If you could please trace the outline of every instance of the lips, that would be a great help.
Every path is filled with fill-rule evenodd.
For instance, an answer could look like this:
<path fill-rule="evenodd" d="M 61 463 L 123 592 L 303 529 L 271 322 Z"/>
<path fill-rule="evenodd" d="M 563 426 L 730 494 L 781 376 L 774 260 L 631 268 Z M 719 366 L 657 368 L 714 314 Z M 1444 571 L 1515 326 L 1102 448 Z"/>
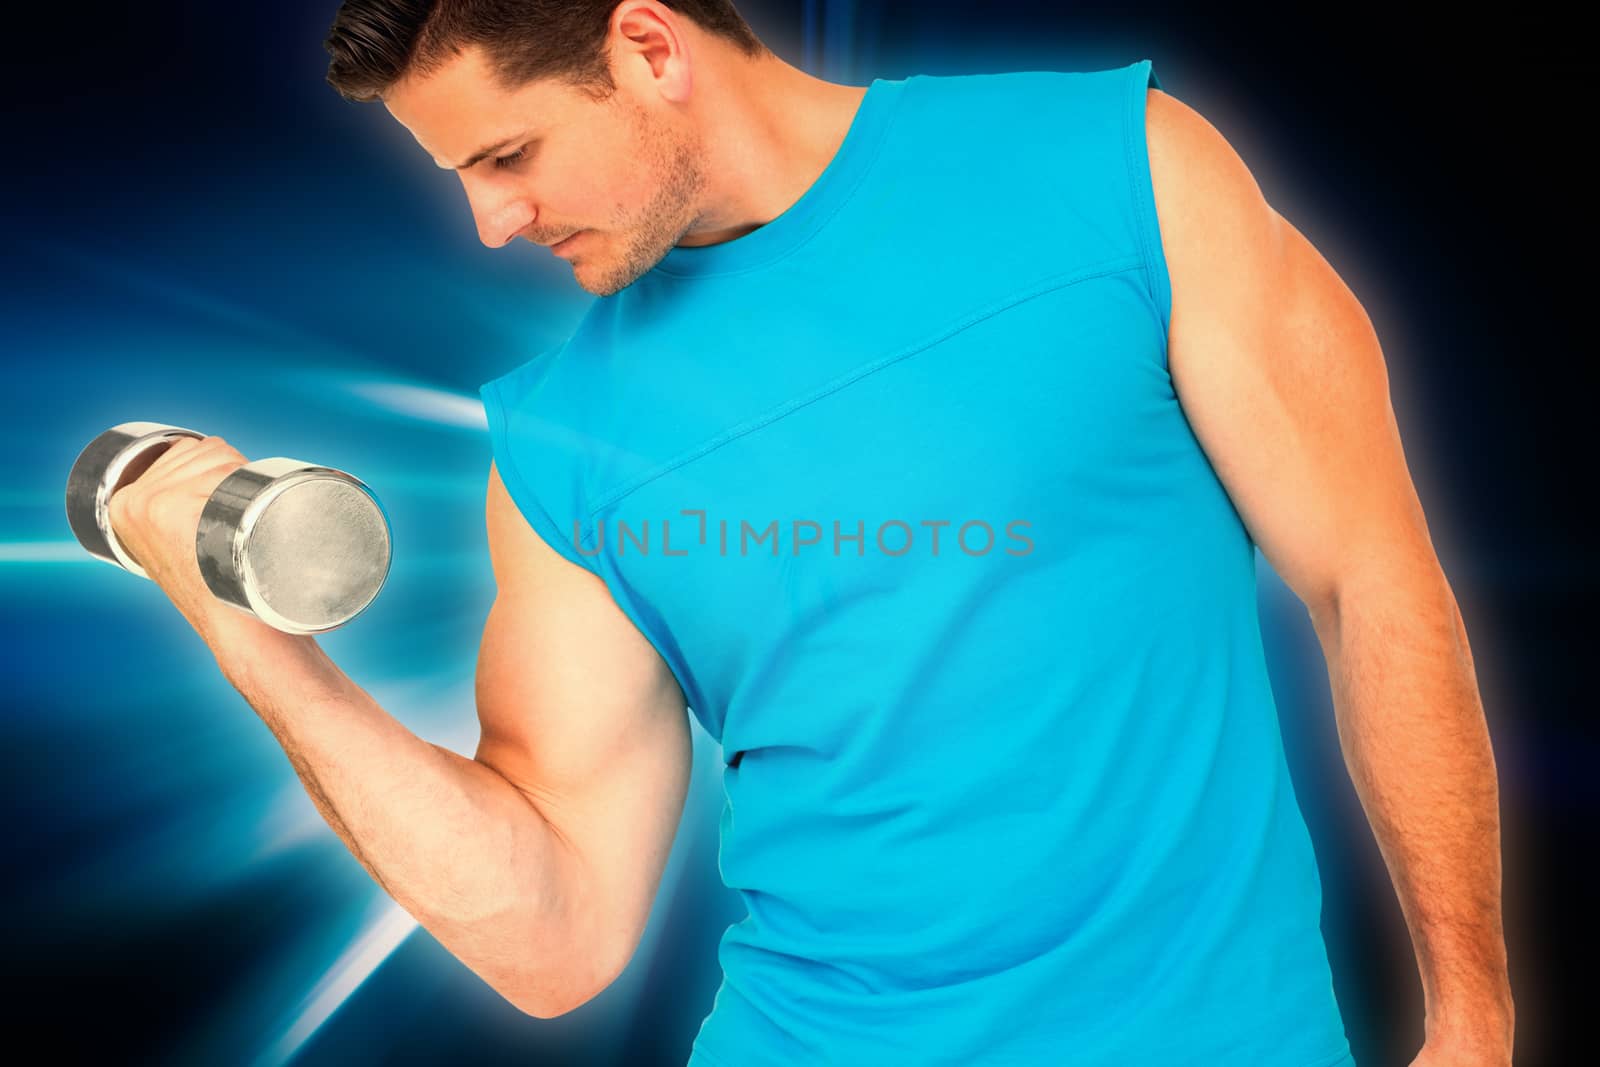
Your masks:
<path fill-rule="evenodd" d="M 571 243 L 575 241 L 576 237 L 587 231 L 577 231 L 551 247 L 553 254 L 562 255 L 567 251 Z"/>

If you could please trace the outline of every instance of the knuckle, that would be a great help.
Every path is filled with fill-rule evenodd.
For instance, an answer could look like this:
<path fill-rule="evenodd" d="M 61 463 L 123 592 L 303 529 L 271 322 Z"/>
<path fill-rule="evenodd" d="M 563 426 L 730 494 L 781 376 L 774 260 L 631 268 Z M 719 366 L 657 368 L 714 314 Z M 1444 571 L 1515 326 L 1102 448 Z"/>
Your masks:
<path fill-rule="evenodd" d="M 164 526 L 180 516 L 182 507 L 184 503 L 180 494 L 169 489 L 153 492 L 144 503 L 142 514 L 145 521 L 154 526 Z"/>
<path fill-rule="evenodd" d="M 111 497 L 108 504 L 108 515 L 114 527 L 125 528 L 131 523 L 137 523 L 144 512 L 140 496 L 129 488 L 124 488 L 116 491 Z"/>
<path fill-rule="evenodd" d="M 192 451 L 197 442 L 191 438 L 181 438 L 162 451 L 151 465 L 150 470 L 164 469 Z"/>
<path fill-rule="evenodd" d="M 214 435 L 205 437 L 201 443 L 213 451 L 230 458 L 243 459 L 242 454 L 222 437 Z"/>

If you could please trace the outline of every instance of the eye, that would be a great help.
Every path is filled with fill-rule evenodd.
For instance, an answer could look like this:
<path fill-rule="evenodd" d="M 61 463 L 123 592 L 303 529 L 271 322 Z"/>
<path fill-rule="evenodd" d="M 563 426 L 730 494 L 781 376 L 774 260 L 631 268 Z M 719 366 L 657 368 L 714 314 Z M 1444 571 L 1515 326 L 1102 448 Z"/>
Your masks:
<path fill-rule="evenodd" d="M 525 155 L 525 149 L 519 149 L 515 152 L 502 157 L 495 157 L 493 161 L 494 165 L 497 169 L 501 169 L 511 166 L 523 159 Z"/>

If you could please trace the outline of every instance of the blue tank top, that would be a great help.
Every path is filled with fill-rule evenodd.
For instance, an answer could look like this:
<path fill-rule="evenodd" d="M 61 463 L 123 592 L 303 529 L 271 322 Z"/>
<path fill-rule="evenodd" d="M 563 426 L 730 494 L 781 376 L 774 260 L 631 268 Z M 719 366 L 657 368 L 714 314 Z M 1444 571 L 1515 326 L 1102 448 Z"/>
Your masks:
<path fill-rule="evenodd" d="M 1253 543 L 1180 410 L 1165 360 L 1171 299 L 1143 138 L 1147 84 L 1161 87 L 1147 59 L 1120 69 L 874 79 L 836 155 L 800 200 L 767 224 L 721 245 L 675 248 L 630 287 L 593 302 L 571 338 L 482 386 L 494 457 L 510 494 L 535 530 L 565 557 L 595 574 L 674 671 L 696 718 L 724 751 L 719 871 L 748 907 L 717 947 L 724 977 L 690 1054 L 693 1067 L 788 1065 L 1235 1064 L 1316 1067 L 1351 1063 L 1320 931 L 1320 875 L 1287 769 L 1258 625 Z"/>

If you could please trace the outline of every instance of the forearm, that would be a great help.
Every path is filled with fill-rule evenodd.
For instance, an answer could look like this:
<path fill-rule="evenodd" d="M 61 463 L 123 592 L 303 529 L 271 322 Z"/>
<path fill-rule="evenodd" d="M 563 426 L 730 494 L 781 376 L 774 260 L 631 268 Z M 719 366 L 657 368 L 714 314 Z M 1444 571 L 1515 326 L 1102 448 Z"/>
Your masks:
<path fill-rule="evenodd" d="M 580 947 L 586 935 L 577 925 L 576 862 L 559 835 L 528 798 L 492 768 L 417 738 L 332 663 L 312 638 L 259 631 L 244 643 L 213 644 L 219 667 L 275 735 L 323 817 L 382 888 L 459 959 L 520 1008 L 538 1015 L 554 1014 L 588 994 L 584 963 L 599 954 Z"/>
<path fill-rule="evenodd" d="M 1416 953 L 1423 986 L 1429 1030 L 1468 1027 L 1501 1029 L 1509 1044 L 1512 1015 L 1501 911 L 1501 853 L 1496 769 L 1465 628 L 1454 597 L 1441 573 L 1398 579 L 1392 574 L 1345 590 L 1337 605 L 1315 618 L 1328 663 L 1340 742 L 1353 782 L 1395 886 Z"/>

